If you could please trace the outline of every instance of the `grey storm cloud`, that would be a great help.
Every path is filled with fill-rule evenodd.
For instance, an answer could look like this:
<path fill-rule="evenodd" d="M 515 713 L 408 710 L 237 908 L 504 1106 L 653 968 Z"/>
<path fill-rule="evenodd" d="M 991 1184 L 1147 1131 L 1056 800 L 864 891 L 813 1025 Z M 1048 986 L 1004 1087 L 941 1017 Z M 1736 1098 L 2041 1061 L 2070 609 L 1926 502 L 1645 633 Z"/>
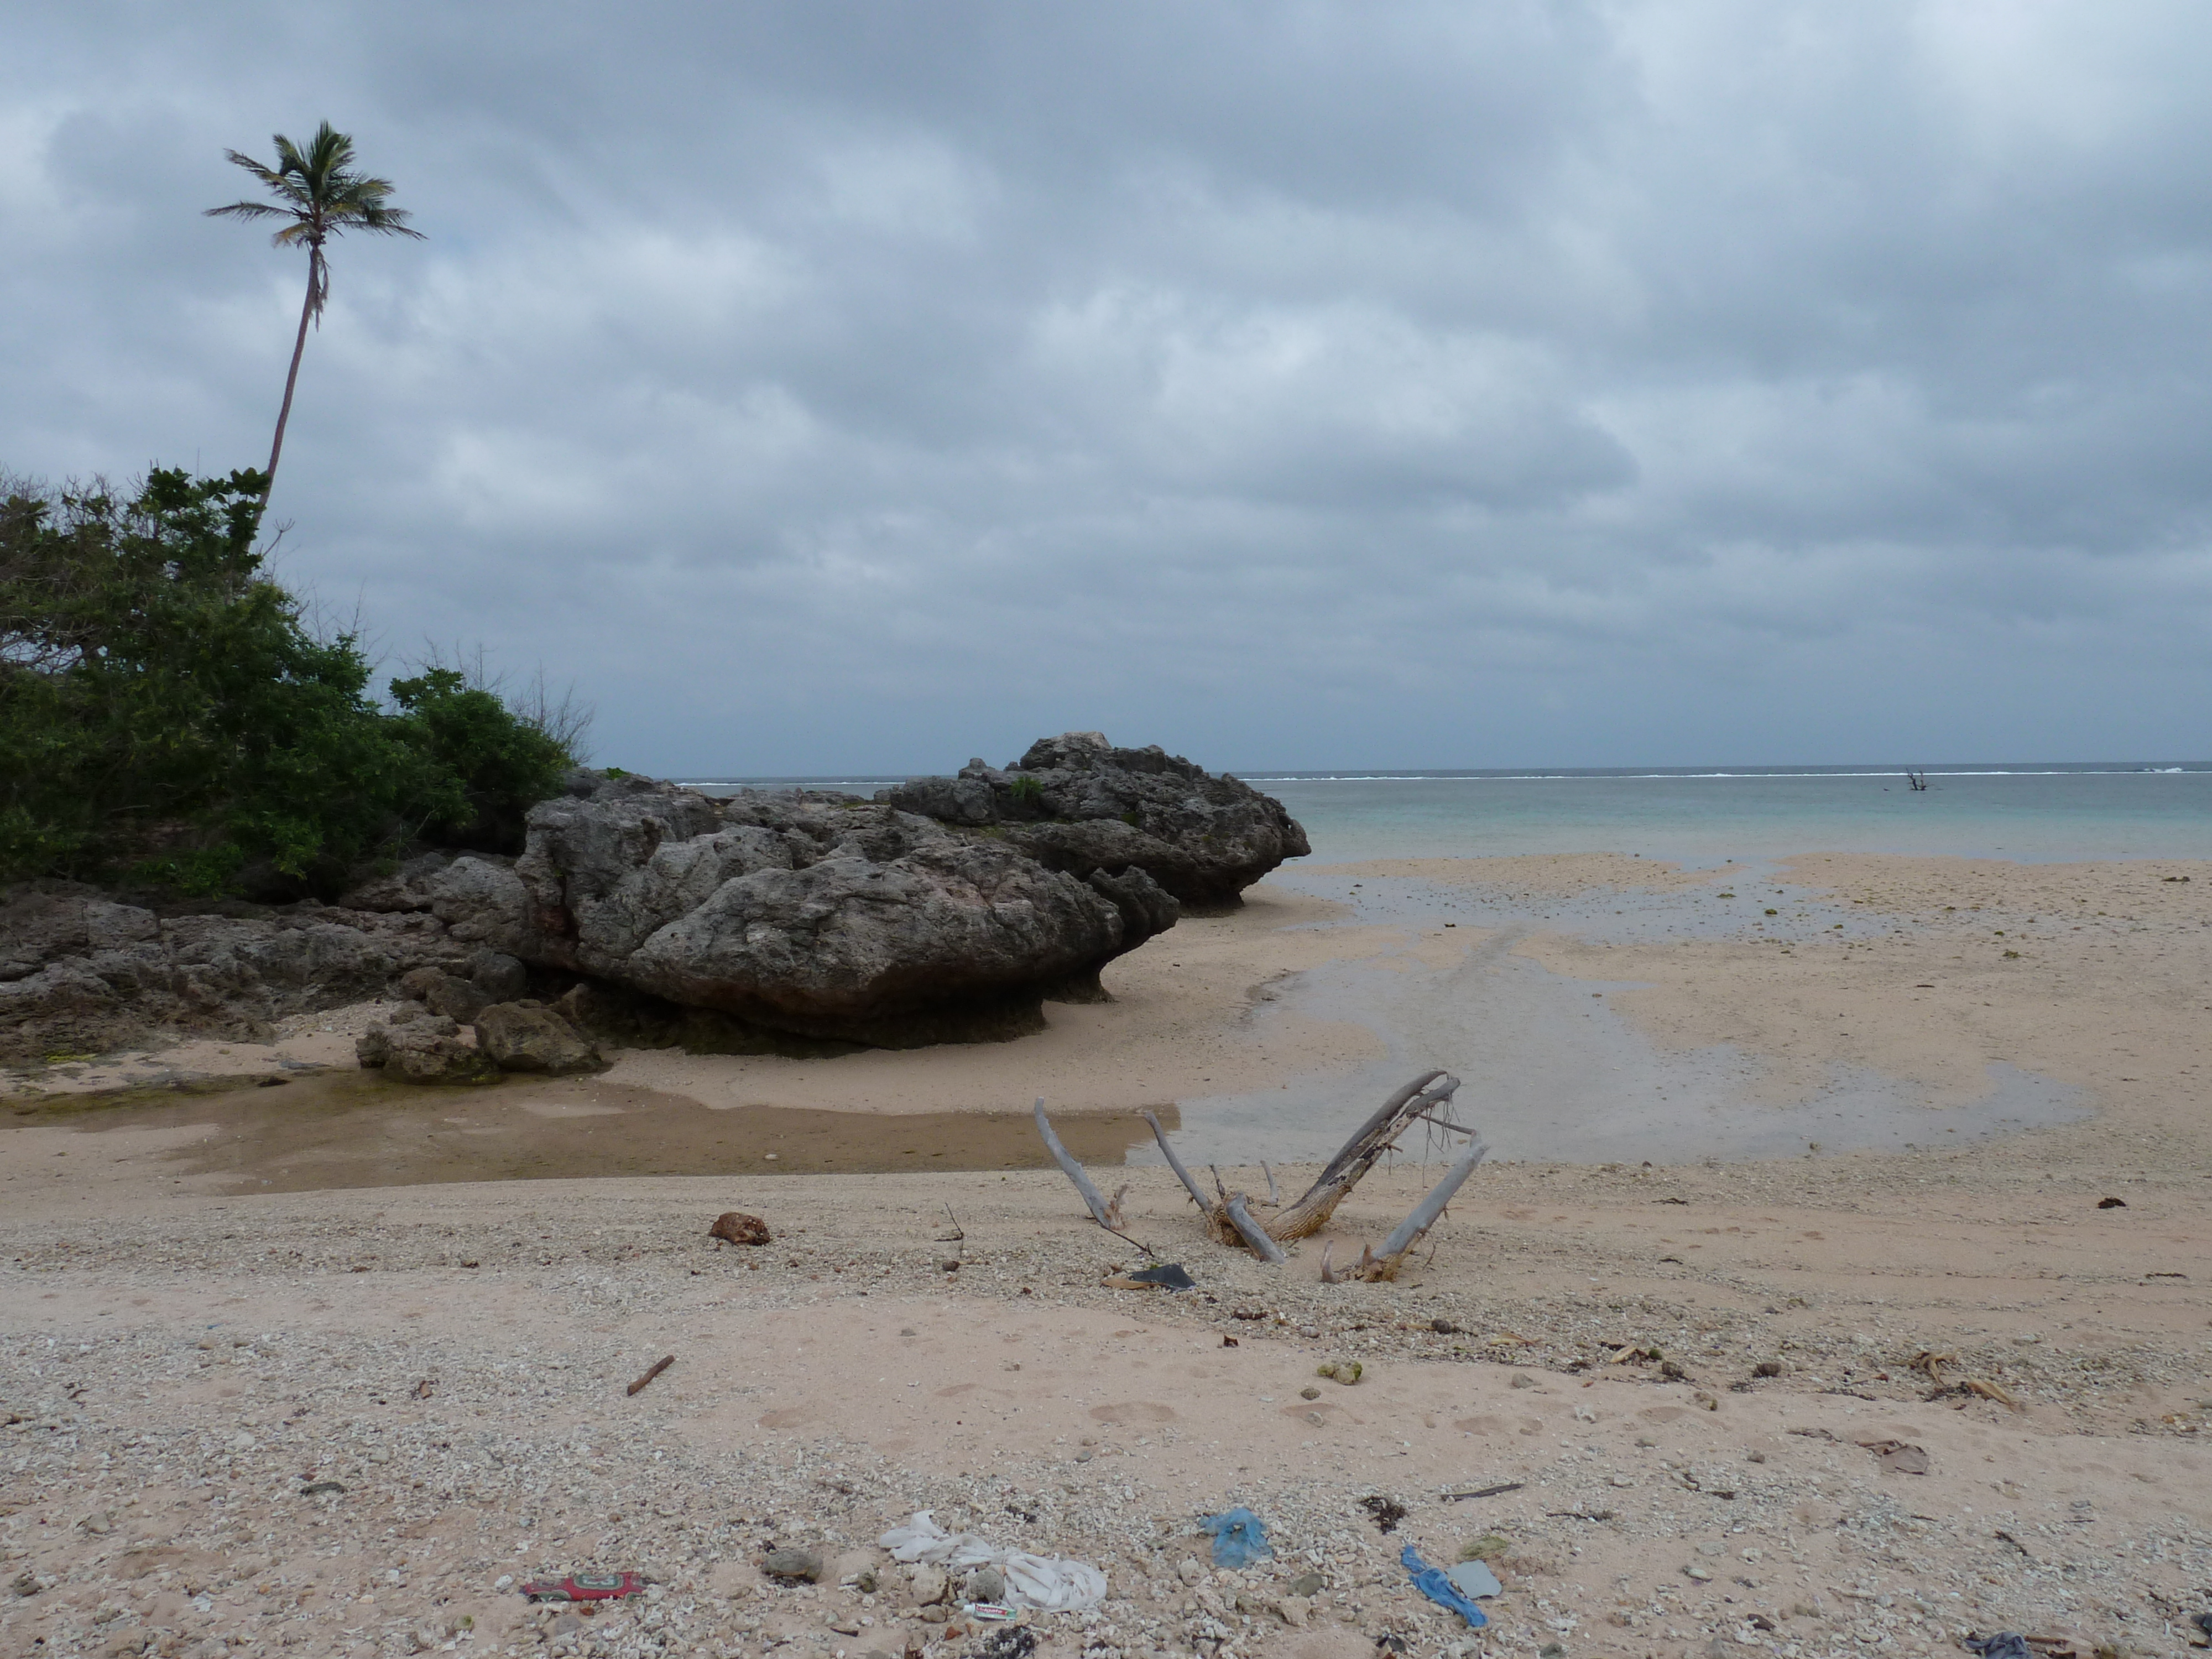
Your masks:
<path fill-rule="evenodd" d="M 431 240 L 337 246 L 330 313 L 310 344 L 276 500 L 283 574 L 403 658 L 432 639 L 568 681 L 599 707 L 601 758 L 672 774 L 899 771 L 1008 757 L 1039 732 L 1083 726 L 1233 767 L 2165 757 L 2212 755 L 2212 15 L 2194 6 L 1994 3 L 1021 4 L 155 6 L 85 1 L 13 7 L 0 22 L 0 468 L 49 477 L 258 464 L 279 395 L 304 263 L 198 211 L 250 185 L 222 156 L 332 119 Z"/>

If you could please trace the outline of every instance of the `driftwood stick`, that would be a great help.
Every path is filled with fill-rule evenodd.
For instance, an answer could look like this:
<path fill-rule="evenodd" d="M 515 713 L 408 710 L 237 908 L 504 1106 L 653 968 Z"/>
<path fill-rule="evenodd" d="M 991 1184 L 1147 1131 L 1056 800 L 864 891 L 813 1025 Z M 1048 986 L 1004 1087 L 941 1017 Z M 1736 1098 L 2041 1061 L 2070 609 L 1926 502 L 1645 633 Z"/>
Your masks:
<path fill-rule="evenodd" d="M 1189 1170 L 1185 1167 L 1170 1144 L 1159 1121 L 1152 1112 L 1146 1110 L 1142 1115 L 1151 1127 L 1165 1160 L 1186 1188 L 1192 1199 L 1203 1210 L 1209 1210 L 1212 1206 Z"/>
<path fill-rule="evenodd" d="M 1378 1131 L 1395 1122 L 1409 1103 L 1449 1074 L 1440 1071 L 1427 1073 L 1399 1089 L 1351 1136 L 1323 1170 L 1316 1186 L 1327 1182 L 1343 1170 L 1370 1142 Z"/>
<path fill-rule="evenodd" d="M 626 1391 L 629 1395 L 635 1396 L 674 1364 L 675 1355 L 670 1354 L 656 1362 L 635 1381 L 629 1385 Z"/>
<path fill-rule="evenodd" d="M 1477 1132 L 1472 1128 L 1458 1125 L 1437 1117 L 1428 1111 L 1424 1110 L 1408 1113 L 1409 1117 L 1421 1120 L 1449 1133 L 1473 1137 Z"/>
<path fill-rule="evenodd" d="M 1286 1255 L 1280 1246 L 1248 1212 L 1244 1194 L 1240 1194 L 1226 1200 L 1223 1207 L 1224 1213 L 1247 1244 L 1262 1259 L 1271 1263 L 1279 1264 L 1286 1261 Z"/>
<path fill-rule="evenodd" d="M 1229 1196 L 1218 1174 L 1218 1167 L 1209 1164 L 1209 1172 L 1213 1181 L 1218 1201 L 1225 1204 Z"/>
<path fill-rule="evenodd" d="M 1035 1103 L 1034 1117 L 1046 1146 L 1085 1200 L 1094 1220 L 1103 1228 L 1114 1231 L 1107 1203 L 1082 1167 L 1060 1141 L 1046 1115 L 1044 1097 L 1039 1097 Z"/>
<path fill-rule="evenodd" d="M 1477 1139 L 1384 1241 L 1377 1255 L 1382 1264 L 1394 1264 L 1431 1227 L 1447 1204 L 1486 1154 L 1487 1146 Z"/>
<path fill-rule="evenodd" d="M 1276 1180 L 1267 1162 L 1262 1159 L 1261 1165 L 1268 1184 L 1269 1194 L 1269 1202 L 1272 1206 L 1279 1207 L 1280 1204 L 1279 1192 Z"/>
<path fill-rule="evenodd" d="M 1109 1226 L 1106 1230 L 1117 1237 L 1141 1250 L 1147 1255 L 1157 1259 L 1158 1253 L 1154 1248 L 1132 1237 L 1115 1227 Z"/>

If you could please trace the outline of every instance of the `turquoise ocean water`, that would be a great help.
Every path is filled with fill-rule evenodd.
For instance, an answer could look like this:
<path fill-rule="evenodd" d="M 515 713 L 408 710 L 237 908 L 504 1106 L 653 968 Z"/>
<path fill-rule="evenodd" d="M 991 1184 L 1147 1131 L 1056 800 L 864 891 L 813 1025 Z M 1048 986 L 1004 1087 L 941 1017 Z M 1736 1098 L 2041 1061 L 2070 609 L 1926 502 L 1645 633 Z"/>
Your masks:
<path fill-rule="evenodd" d="M 1928 790 L 1911 791 L 1902 771 L 1856 768 L 1761 768 L 1632 770 L 1254 772 L 1239 775 L 1282 800 L 1309 832 L 1315 865 L 1370 859 L 1614 851 L 1693 862 L 1827 850 L 1988 856 L 2035 861 L 2111 858 L 2212 858 L 2212 763 L 1955 766 L 1926 770 Z M 868 793 L 896 779 L 690 780 L 709 791 L 800 784 Z"/>

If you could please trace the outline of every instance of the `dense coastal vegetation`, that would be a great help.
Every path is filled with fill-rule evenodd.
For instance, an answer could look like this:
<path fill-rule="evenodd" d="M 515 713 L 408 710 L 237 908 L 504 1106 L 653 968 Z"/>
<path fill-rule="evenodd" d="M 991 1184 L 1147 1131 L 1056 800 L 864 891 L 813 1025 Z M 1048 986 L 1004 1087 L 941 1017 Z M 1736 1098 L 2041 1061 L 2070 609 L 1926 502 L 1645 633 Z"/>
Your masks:
<path fill-rule="evenodd" d="M 203 895 L 237 890 L 265 899 L 331 893 L 359 866 L 421 842 L 510 851 L 520 844 L 522 811 L 552 789 L 572 762 L 573 728 L 516 710 L 477 677 L 441 664 L 387 682 L 388 706 L 372 692 L 374 667 L 354 633 L 318 631 L 301 601 L 270 576 L 259 530 L 267 475 L 246 469 L 214 479 L 157 468 L 133 489 L 0 482 L 0 878 L 120 879 Z"/>

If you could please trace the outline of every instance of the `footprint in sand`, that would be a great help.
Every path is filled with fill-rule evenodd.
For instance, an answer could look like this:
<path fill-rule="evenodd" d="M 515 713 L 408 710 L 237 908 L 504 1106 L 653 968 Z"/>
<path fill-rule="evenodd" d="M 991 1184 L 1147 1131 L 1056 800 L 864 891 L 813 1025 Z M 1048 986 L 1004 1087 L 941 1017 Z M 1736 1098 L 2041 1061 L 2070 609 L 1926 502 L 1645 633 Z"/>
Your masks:
<path fill-rule="evenodd" d="M 1540 1435 L 1544 1426 L 1541 1419 L 1532 1417 L 1510 1419 L 1496 1415 L 1482 1415 L 1454 1421 L 1454 1427 L 1466 1432 L 1482 1435 L 1504 1435 L 1510 1432 L 1527 1436 Z"/>
<path fill-rule="evenodd" d="M 1107 1404 L 1091 1407 L 1089 1414 L 1096 1420 L 1103 1423 L 1121 1425 L 1137 1424 L 1163 1424 L 1176 1420 L 1176 1414 L 1170 1407 L 1160 1403 L 1146 1401 L 1130 1401 Z"/>

